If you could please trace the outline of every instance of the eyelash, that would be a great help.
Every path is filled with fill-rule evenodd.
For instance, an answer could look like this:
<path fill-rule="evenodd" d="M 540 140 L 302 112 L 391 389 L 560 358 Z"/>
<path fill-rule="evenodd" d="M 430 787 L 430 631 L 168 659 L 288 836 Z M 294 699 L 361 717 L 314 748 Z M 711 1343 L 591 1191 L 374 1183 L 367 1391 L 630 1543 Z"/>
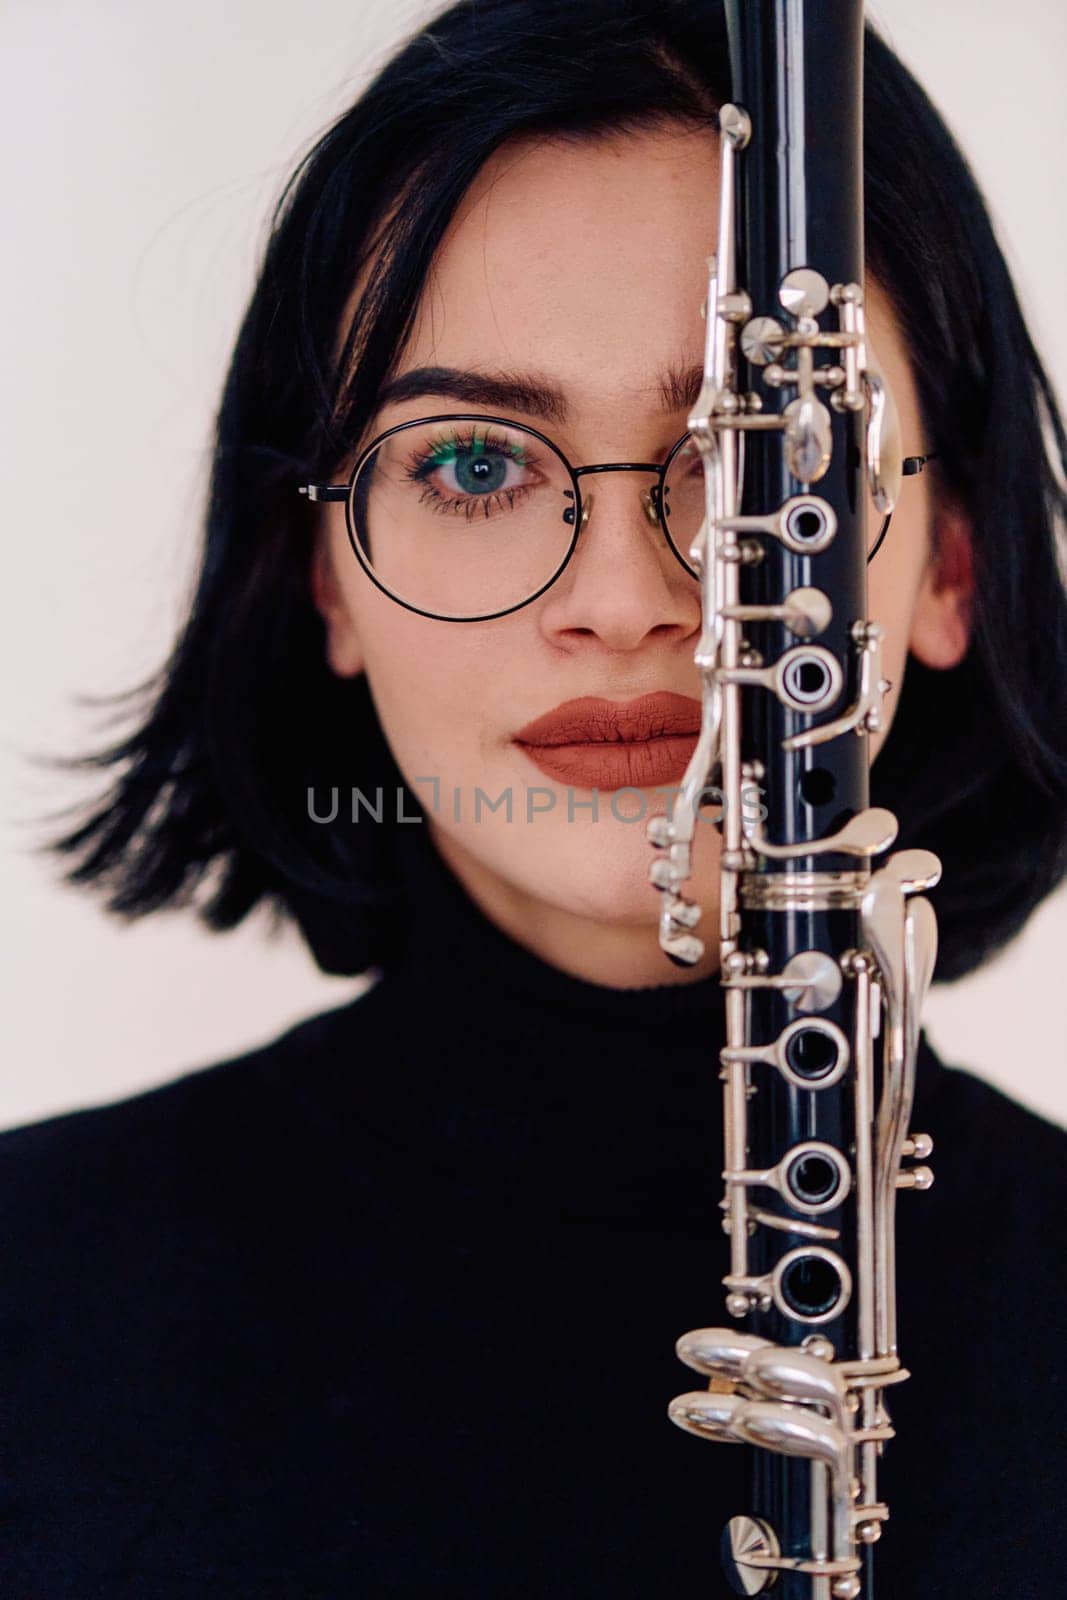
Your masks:
<path fill-rule="evenodd" d="M 408 481 L 422 484 L 421 503 L 430 503 L 443 514 L 461 513 L 469 523 L 479 514 L 488 520 L 492 507 L 513 509 L 517 498 L 526 495 L 532 486 L 525 484 L 479 496 L 459 496 L 450 499 L 439 491 L 429 480 L 429 472 L 452 463 L 435 459 L 436 452 L 449 445 L 458 452 L 471 449 L 477 439 L 483 450 L 497 451 L 527 469 L 536 468 L 536 460 L 526 448 L 521 449 L 521 460 L 506 437 L 496 440 L 488 429 L 483 432 L 474 426 L 465 436 L 451 435 L 434 443 L 430 450 L 414 452 L 407 468 Z"/>

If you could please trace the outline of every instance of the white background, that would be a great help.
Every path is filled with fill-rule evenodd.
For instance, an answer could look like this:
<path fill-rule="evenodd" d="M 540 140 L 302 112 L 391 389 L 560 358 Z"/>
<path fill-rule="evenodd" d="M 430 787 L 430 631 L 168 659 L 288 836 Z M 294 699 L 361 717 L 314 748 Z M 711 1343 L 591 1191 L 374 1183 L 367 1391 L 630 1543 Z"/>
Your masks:
<path fill-rule="evenodd" d="M 213 409 L 255 266 L 268 210 L 293 164 L 409 28 L 436 7 L 355 0 L 183 0 L 181 7 L 162 0 L 7 0 L 0 25 L 3 184 L 3 359 L 4 713 L 0 728 L 5 1000 L 0 1125 L 126 1094 L 267 1039 L 294 1020 L 349 997 L 357 981 L 323 978 L 295 933 L 268 943 L 261 918 L 224 938 L 207 934 L 190 914 L 164 914 L 127 927 L 84 894 L 56 886 L 54 869 L 30 853 L 41 814 L 84 793 L 32 766 L 26 756 L 94 746 L 93 724 L 75 698 L 130 687 L 162 663 L 184 607 L 196 549 Z M 946 115 L 983 183 L 1046 362 L 1060 373 L 1067 351 L 1062 262 L 1067 9 L 1052 0 L 977 7 L 969 0 L 881 0 L 872 12 Z M 974 979 L 932 992 L 926 1015 L 931 1036 L 946 1058 L 985 1074 L 1021 1099 L 1067 1121 L 1062 962 L 1067 946 L 1067 898 L 1061 890 L 1002 959 Z"/>

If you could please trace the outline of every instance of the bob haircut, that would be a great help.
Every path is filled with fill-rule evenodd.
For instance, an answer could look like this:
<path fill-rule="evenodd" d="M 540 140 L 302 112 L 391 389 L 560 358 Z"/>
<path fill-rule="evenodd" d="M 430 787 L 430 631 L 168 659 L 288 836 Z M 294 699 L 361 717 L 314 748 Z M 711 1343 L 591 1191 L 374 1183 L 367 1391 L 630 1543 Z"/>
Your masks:
<path fill-rule="evenodd" d="M 109 910 L 130 917 L 190 903 L 212 930 L 231 929 L 257 904 L 298 921 L 323 970 L 354 973 L 389 962 L 408 919 L 397 868 L 394 790 L 402 785 L 364 680 L 334 676 L 308 582 L 315 513 L 296 493 L 299 482 L 326 481 L 367 430 L 379 390 L 408 333 L 433 254 L 462 197 L 484 161 L 507 140 L 530 133 L 579 141 L 676 122 L 712 128 L 730 88 L 722 7 L 691 0 L 460 0 L 408 41 L 298 165 L 276 205 L 257 283 L 236 342 L 218 413 L 198 590 L 172 654 L 155 676 L 106 702 L 130 730 L 106 748 L 58 762 L 64 770 L 108 769 L 111 785 L 101 799 L 61 812 L 68 830 L 42 847 L 64 859 L 64 880 L 105 892 Z M 932 672 L 910 657 L 896 718 L 872 771 L 872 800 L 898 814 L 901 845 L 926 845 L 943 859 L 943 880 L 931 894 L 940 921 L 939 980 L 963 976 L 1008 942 L 1067 870 L 1067 598 L 1056 546 L 1064 509 L 1065 432 L 974 177 L 936 110 L 888 46 L 868 27 L 865 38 L 865 217 L 868 269 L 888 293 L 909 346 L 939 495 L 953 495 L 972 519 L 976 594 L 970 648 L 957 668 Z M 380 824 L 341 805 L 332 823 L 313 820 L 308 792 L 388 796 Z M 367 282 L 348 327 L 345 308 L 362 268 Z M 418 800 L 405 791 L 406 817 L 418 816 Z"/>

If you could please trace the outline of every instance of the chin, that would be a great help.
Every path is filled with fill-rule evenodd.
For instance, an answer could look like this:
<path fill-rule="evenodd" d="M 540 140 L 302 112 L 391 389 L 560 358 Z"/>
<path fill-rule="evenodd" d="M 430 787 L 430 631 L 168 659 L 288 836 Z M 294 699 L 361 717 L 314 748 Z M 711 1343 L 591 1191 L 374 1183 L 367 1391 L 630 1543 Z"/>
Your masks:
<path fill-rule="evenodd" d="M 549 847 L 535 850 L 527 863 L 530 892 L 574 914 L 605 925 L 656 927 L 662 898 L 649 882 L 648 873 L 656 854 L 645 836 L 645 822 L 621 823 L 609 818 L 593 823 L 563 825 Z"/>

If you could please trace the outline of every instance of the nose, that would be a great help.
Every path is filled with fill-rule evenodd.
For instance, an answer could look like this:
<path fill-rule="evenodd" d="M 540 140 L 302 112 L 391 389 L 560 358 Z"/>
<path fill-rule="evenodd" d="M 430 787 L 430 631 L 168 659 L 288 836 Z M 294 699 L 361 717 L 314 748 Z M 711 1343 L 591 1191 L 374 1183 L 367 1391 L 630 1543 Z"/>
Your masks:
<path fill-rule="evenodd" d="M 594 642 L 611 651 L 633 651 L 652 637 L 664 643 L 679 643 L 699 631 L 701 615 L 698 581 L 683 568 L 670 547 L 658 515 L 649 482 L 639 485 L 638 474 L 625 473 L 600 476 L 595 492 L 584 493 L 578 541 L 568 566 L 544 597 L 539 619 L 544 634 L 559 647 L 572 648 Z"/>

